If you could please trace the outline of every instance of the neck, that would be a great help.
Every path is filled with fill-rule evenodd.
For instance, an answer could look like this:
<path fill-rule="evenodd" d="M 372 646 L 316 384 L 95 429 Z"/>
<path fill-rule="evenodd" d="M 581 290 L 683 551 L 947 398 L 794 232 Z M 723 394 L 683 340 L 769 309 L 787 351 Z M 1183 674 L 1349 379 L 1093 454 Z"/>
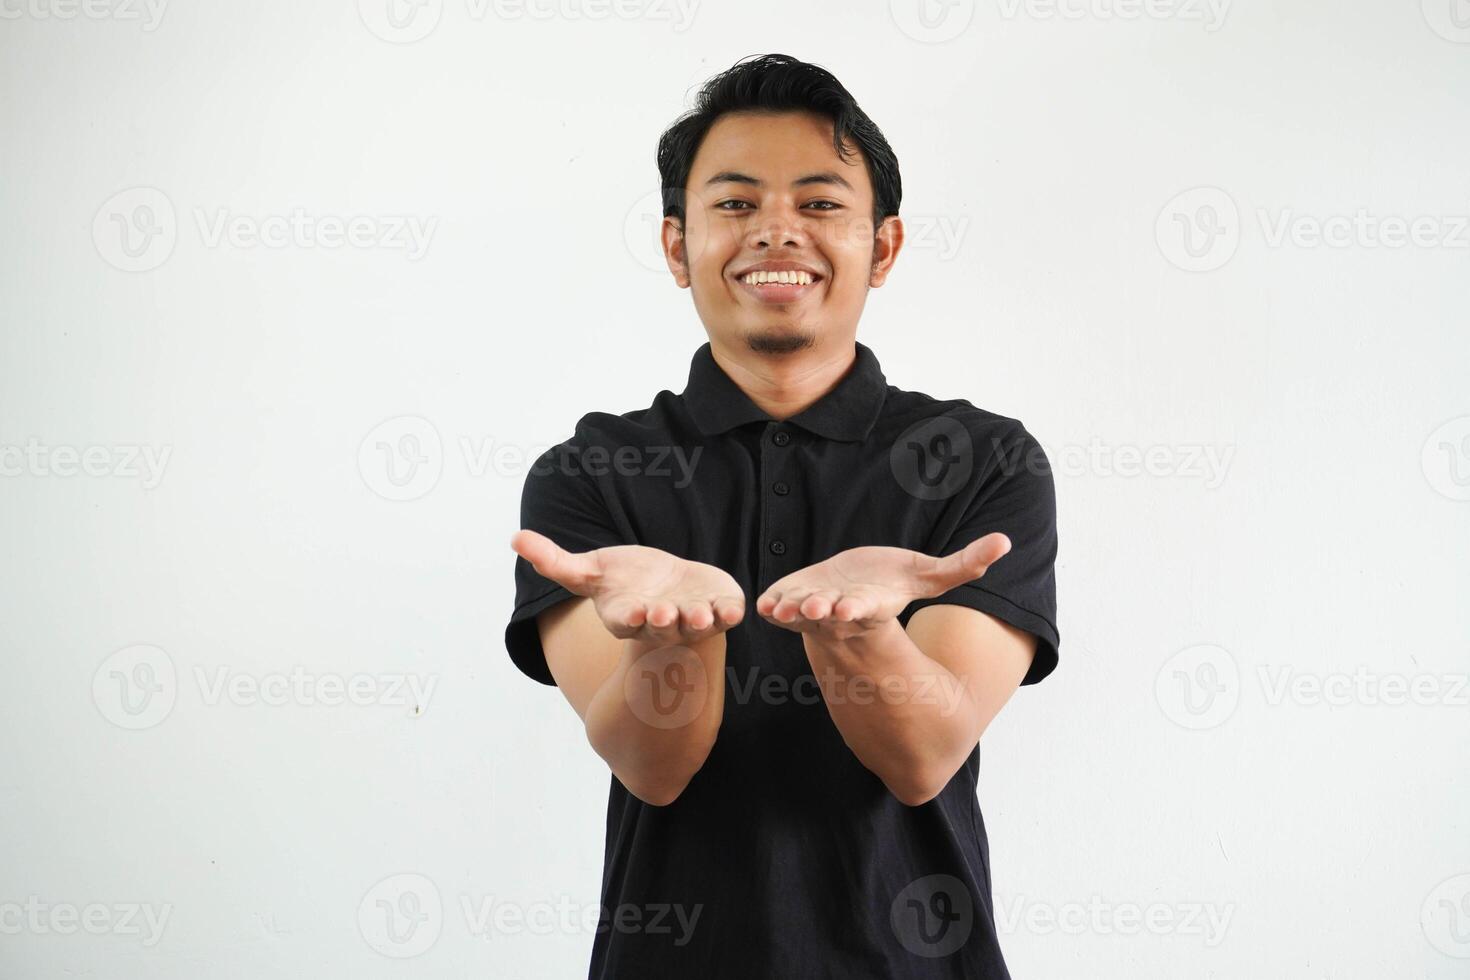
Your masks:
<path fill-rule="evenodd" d="M 855 362 L 856 350 L 853 339 L 838 340 L 787 353 L 770 353 L 754 351 L 743 345 L 730 345 L 711 338 L 711 353 L 716 363 L 757 406 L 774 418 L 784 420 L 803 411 L 831 391 L 849 371 Z"/>

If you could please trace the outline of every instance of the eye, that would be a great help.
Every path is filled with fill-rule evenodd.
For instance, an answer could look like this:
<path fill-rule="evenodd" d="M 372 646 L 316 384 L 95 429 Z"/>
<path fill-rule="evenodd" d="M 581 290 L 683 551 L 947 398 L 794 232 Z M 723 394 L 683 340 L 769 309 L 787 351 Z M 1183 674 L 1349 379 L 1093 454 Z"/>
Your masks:
<path fill-rule="evenodd" d="M 715 203 L 714 208 L 718 210 L 734 211 L 749 210 L 753 207 L 749 202 L 736 199 L 729 199 Z M 839 210 L 844 206 L 839 203 L 825 200 L 809 201 L 804 207 L 811 207 L 815 206 L 818 210 L 827 211 Z"/>

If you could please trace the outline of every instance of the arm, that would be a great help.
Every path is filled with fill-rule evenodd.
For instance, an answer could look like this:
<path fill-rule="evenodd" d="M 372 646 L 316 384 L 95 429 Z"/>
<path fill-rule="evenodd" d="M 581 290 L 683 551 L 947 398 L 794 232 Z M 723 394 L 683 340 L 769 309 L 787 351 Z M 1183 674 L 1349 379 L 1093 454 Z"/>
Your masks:
<path fill-rule="evenodd" d="M 641 546 L 613 546 L 580 553 L 567 552 L 542 534 L 523 529 L 512 538 L 512 547 L 542 575 L 569 589 L 575 596 L 543 610 L 535 619 L 551 675 L 583 722 L 589 743 L 631 793 L 651 805 L 667 805 L 677 798 L 707 758 L 723 718 L 725 631 L 744 617 L 744 599 L 738 585 L 723 570 Z"/>
<path fill-rule="evenodd" d="M 977 610 L 951 605 L 935 605 L 918 609 L 904 630 L 895 618 L 843 641 L 812 632 L 804 634 L 804 646 L 816 677 L 831 680 L 834 695 L 827 698 L 829 712 L 851 751 L 906 805 L 917 806 L 935 797 L 958 771 L 990 723 L 1020 685 L 1036 649 L 1036 637 Z"/>
<path fill-rule="evenodd" d="M 552 677 L 584 724 L 589 743 L 628 790 L 642 801 L 661 806 L 674 801 L 704 762 L 714 743 L 723 715 L 724 684 L 707 684 L 708 678 L 723 678 L 726 645 L 723 632 L 688 646 L 700 663 L 697 669 L 686 663 L 685 676 L 700 675 L 699 689 L 684 696 L 705 699 L 701 710 L 686 724 L 663 729 L 647 722 L 644 717 L 659 718 L 644 701 L 636 711 L 625 693 L 631 688 L 638 694 L 650 688 L 639 676 L 638 659 L 659 646 L 648 639 L 619 639 L 606 630 L 590 598 L 577 596 L 542 611 L 536 619 Z M 679 721 L 687 709 L 671 720 Z"/>
<path fill-rule="evenodd" d="M 776 625 L 802 633 L 805 649 L 835 725 L 856 756 L 905 804 L 915 806 L 934 798 L 953 777 L 984 731 L 1023 680 L 1036 649 L 1036 637 L 976 610 L 944 604 L 919 608 L 904 630 L 896 616 L 913 599 L 939 596 L 958 585 L 978 578 L 1010 549 L 1008 537 L 995 532 L 942 559 L 899 548 L 867 547 L 852 549 L 781 579 L 757 600 L 757 611 Z"/>

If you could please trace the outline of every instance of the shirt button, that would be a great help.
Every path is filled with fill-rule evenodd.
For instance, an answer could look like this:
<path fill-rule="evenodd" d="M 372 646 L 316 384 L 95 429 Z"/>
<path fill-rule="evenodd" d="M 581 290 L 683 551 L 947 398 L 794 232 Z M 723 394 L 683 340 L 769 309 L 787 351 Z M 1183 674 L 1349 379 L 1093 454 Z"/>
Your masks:
<path fill-rule="evenodd" d="M 790 435 L 784 431 L 777 431 L 772 438 L 774 443 L 778 446 L 786 446 L 790 440 Z"/>
<path fill-rule="evenodd" d="M 773 484 L 773 489 L 776 494 L 781 495 L 785 495 L 789 493 L 789 487 L 787 483 L 779 481 Z"/>
<path fill-rule="evenodd" d="M 773 554 L 782 555 L 786 552 L 786 546 L 783 541 L 777 539 L 770 542 L 770 549 Z"/>

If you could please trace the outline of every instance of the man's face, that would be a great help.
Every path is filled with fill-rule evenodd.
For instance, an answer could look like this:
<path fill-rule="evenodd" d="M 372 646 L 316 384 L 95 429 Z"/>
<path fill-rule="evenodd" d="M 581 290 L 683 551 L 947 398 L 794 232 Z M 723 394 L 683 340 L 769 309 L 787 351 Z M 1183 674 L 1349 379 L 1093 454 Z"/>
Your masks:
<path fill-rule="evenodd" d="M 687 184 L 685 229 L 681 240 L 675 218 L 664 219 L 663 242 L 669 266 L 680 286 L 690 286 L 696 309 L 712 339 L 770 354 L 806 349 L 823 340 L 852 340 L 870 287 L 881 286 L 902 242 L 902 224 L 896 217 L 887 218 L 875 239 L 872 221 L 873 190 L 861 153 L 854 148 L 846 162 L 833 149 L 831 121 L 811 113 L 736 113 L 723 116 L 709 130 L 695 157 Z M 772 269 L 785 270 L 788 283 L 751 280 L 751 271 Z"/>

